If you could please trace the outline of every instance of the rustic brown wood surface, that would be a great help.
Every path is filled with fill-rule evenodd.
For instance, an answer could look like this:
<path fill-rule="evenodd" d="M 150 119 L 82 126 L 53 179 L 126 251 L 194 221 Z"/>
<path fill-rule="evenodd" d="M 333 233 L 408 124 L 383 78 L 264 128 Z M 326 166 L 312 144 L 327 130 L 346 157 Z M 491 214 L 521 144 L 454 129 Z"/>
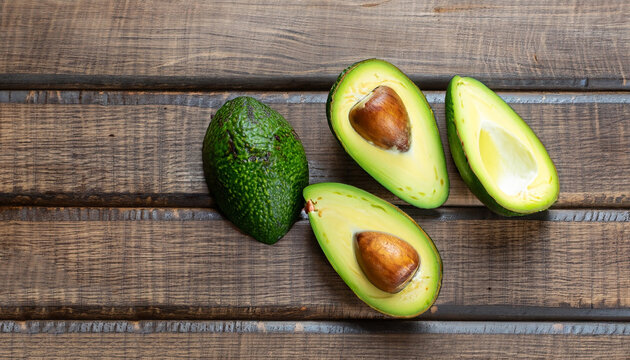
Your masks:
<path fill-rule="evenodd" d="M 200 145 L 212 114 L 226 99 L 238 95 L 234 93 L 159 93 L 68 91 L 2 91 L 0 95 L 0 169 L 0 201 L 14 205 L 179 206 L 213 206 L 202 173 Z M 630 111 L 630 94 L 574 93 L 502 93 L 538 135 L 546 146 L 559 172 L 561 191 L 556 207 L 625 207 L 630 205 L 630 134 L 627 116 Z M 311 183 L 334 181 L 355 185 L 398 204 L 403 203 L 369 176 L 345 153 L 328 128 L 325 112 L 326 93 L 291 93 L 249 93 L 274 107 L 290 121 L 303 141 L 309 160 Z M 447 146 L 444 115 L 444 92 L 426 92 L 435 112 L 445 150 L 451 184 L 448 206 L 464 206 L 480 204 L 463 183 L 453 163 Z"/>
<path fill-rule="evenodd" d="M 526 1 L 383 0 L 322 1 L 99 1 L 0 1 L 0 272 L 0 358 L 197 357 L 332 358 L 626 358 L 630 352 L 630 64 L 630 1 L 564 0 L 545 3 Z M 205 185 L 201 165 L 201 140 L 213 113 L 229 98 L 251 95 L 279 110 L 295 128 L 306 146 L 311 182 L 336 181 L 356 185 L 401 206 L 433 237 L 444 262 L 443 288 L 435 305 L 418 319 L 406 322 L 388 319 L 356 298 L 327 262 L 305 217 L 278 244 L 268 247 L 242 234 L 218 213 Z M 341 70 L 352 63 L 369 57 L 385 58 L 401 68 L 424 90 L 434 110 L 445 149 L 452 191 L 444 208 L 422 211 L 405 205 L 367 175 L 342 151 L 325 123 L 326 93 Z M 463 184 L 450 158 L 444 132 L 444 89 L 454 74 L 475 76 L 497 90 L 538 134 L 558 168 L 562 192 L 552 210 L 518 219 L 501 218 L 480 205 Z"/>
<path fill-rule="evenodd" d="M 263 333 L 245 334 L 180 334 L 66 334 L 62 335 L 16 334 L 6 335 L 0 338 L 0 356 L 7 358 L 50 358 L 79 359 L 108 357 L 125 359 L 134 358 L 168 359 L 179 358 L 262 358 L 285 359 L 308 358 L 336 358 L 340 356 L 364 359 L 381 359 L 385 356 L 398 359 L 415 359 L 419 358 L 446 359 L 460 358 L 482 359 L 507 357 L 511 359 L 545 359 L 563 357 L 575 359 L 626 359 L 629 350 L 628 336 L 600 336 L 512 335 L 422 334 L 418 335 L 382 334 L 352 335 L 326 334 L 283 334 L 271 335 Z"/>
<path fill-rule="evenodd" d="M 278 318 L 384 318 L 355 297 L 330 266 L 321 251 L 306 220 L 299 221 L 284 239 L 273 246 L 264 245 L 244 236 L 214 211 L 205 209 L 5 208 L 0 214 L 0 238 L 4 239 L 0 252 L 4 276 L 0 282 L 0 317 L 141 318 L 208 318 L 217 319 Z M 536 315 L 530 308 L 561 308 L 556 316 L 565 317 L 570 314 L 585 318 L 610 316 L 603 310 L 615 310 L 611 314 L 630 320 L 630 245 L 627 240 L 630 210 L 593 211 L 575 210 L 553 211 L 546 215 L 528 219 L 506 220 L 481 209 L 424 211 L 407 210 L 433 238 L 445 264 L 443 287 L 436 305 L 424 316 L 438 319 L 518 317 L 523 311 Z"/>
<path fill-rule="evenodd" d="M 577 323 L 447 323 L 439 322 L 390 324 L 309 322 L 243 322 L 237 321 L 209 322 L 121 322 L 3 322 L 5 335 L 0 338 L 0 356 L 14 358 L 46 357 L 73 358 L 100 357 L 104 354 L 118 358 L 175 358 L 186 357 L 223 359 L 236 357 L 285 359 L 306 358 L 338 358 L 341 353 L 346 357 L 369 359 L 393 358 L 398 359 L 436 358 L 443 359 L 463 358 L 484 359 L 495 357 L 515 359 L 540 359 L 557 358 L 592 359 L 604 356 L 608 359 L 625 359 L 630 349 L 627 335 L 630 331 L 627 325 L 604 323 L 585 324 Z"/>
<path fill-rule="evenodd" d="M 3 87 L 83 88 L 88 87 L 235 88 L 328 88 L 339 72 L 353 61 L 373 57 L 383 58 L 393 62 L 426 88 L 443 87 L 453 74 L 464 74 L 478 77 L 496 87 L 508 88 L 605 89 L 629 89 L 627 76 L 630 72 L 630 4 L 627 0 L 587 1 L 566 0 L 543 3 L 521 0 L 508 2 L 497 0 L 480 2 L 443 0 L 422 1 L 406 0 L 395 1 L 379 0 L 276 2 L 257 0 L 244 2 L 222 1 L 49 1 L 3 1 L 0 10 L 0 32 L 3 38 L 0 53 L 0 82 Z"/>
<path fill-rule="evenodd" d="M 485 359 L 494 357 L 516 359 L 543 359 L 554 358 L 591 359 L 596 358 L 625 359 L 630 351 L 629 329 L 627 324 L 595 323 L 501 323 L 437 322 L 415 323 L 405 322 L 384 324 L 341 322 L 242 322 L 236 321 L 208 322 L 122 322 L 2 322 L 4 335 L 0 337 L 0 356 L 10 358 L 54 357 L 63 358 L 92 358 L 107 355 L 114 358 L 178 358 L 185 357 L 222 359 L 239 357 L 284 359 L 307 358 L 338 358 L 342 355 L 347 358 L 374 359 L 415 359 L 420 358 L 443 359 L 464 358 Z"/>

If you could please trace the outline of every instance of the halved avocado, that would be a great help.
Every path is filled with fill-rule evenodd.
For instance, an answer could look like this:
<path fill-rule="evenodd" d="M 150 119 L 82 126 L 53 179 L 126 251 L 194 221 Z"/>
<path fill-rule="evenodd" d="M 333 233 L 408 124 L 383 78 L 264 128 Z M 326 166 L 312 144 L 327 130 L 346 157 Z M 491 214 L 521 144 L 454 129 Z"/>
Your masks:
<path fill-rule="evenodd" d="M 327 115 L 329 126 L 344 149 L 361 167 L 391 192 L 408 203 L 421 208 L 434 208 L 443 204 L 448 197 L 449 185 L 444 153 L 433 113 L 423 94 L 415 84 L 395 66 L 383 60 L 370 59 L 353 64 L 342 72 L 330 91 L 327 103 Z"/>
<path fill-rule="evenodd" d="M 325 255 L 335 270 L 358 297 L 374 309 L 390 316 L 407 318 L 419 315 L 429 309 L 438 296 L 442 279 L 442 263 L 439 253 L 431 239 L 414 220 L 398 208 L 384 200 L 353 186 L 336 183 L 319 183 L 305 188 L 303 192 L 307 205 L 306 209 L 314 233 Z M 367 234 L 372 236 L 382 234 L 386 242 L 374 252 L 383 251 L 383 248 L 392 245 L 391 239 L 404 243 L 401 251 L 394 250 L 398 260 L 402 258 L 401 252 L 415 252 L 417 256 L 417 269 L 396 289 L 386 291 L 374 284 L 365 271 L 377 271 L 383 263 L 373 262 L 375 266 L 367 267 L 360 263 L 362 257 L 358 246 L 361 234 Z M 365 254 L 364 261 L 369 261 L 368 256 L 373 254 Z M 409 269 L 400 269 L 404 272 Z M 386 276 L 380 277 L 387 280 Z"/>
<path fill-rule="evenodd" d="M 556 201 L 559 193 L 559 182 L 556 169 L 544 146 L 530 128 L 509 105 L 482 83 L 472 78 L 456 76 L 450 81 L 446 94 L 446 115 L 448 139 L 454 161 L 464 181 L 470 189 L 488 208 L 501 215 L 510 216 L 529 214 L 547 209 Z"/>

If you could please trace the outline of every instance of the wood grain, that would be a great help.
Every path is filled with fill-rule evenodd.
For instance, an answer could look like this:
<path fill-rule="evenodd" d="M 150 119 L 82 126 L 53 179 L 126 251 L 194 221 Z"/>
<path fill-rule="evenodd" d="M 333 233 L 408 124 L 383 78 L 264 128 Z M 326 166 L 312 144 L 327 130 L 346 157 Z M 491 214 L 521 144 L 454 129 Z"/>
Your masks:
<path fill-rule="evenodd" d="M 32 322 L 14 323 L 5 321 L 0 324 L 5 333 L 0 338 L 0 356 L 10 358 L 54 357 L 67 359 L 76 358 L 92 358 L 106 356 L 113 358 L 265 358 L 282 359 L 309 358 L 414 359 L 420 356 L 433 359 L 471 358 L 476 359 L 498 358 L 525 359 L 571 358 L 578 359 L 625 359 L 630 349 L 627 324 L 539 323 L 507 323 L 381 322 L 363 323 L 341 322 L 247 322 L 233 321 L 211 322 L 60 322 Z"/>
<path fill-rule="evenodd" d="M 563 0 L 542 4 L 525 0 L 507 2 L 496 0 L 482 2 L 442 0 L 417 2 L 412 0 L 331 2 L 323 0 L 303 2 L 234 1 L 98 1 L 3 1 L 0 8 L 0 31 L 3 45 L 0 49 L 0 82 L 4 88 L 174 88 L 327 89 L 340 71 L 353 62 L 372 57 L 384 58 L 394 63 L 425 88 L 443 89 L 453 74 L 475 76 L 497 88 L 562 89 L 628 89 L 630 41 L 630 3 L 624 0 L 606 1 Z"/>
<path fill-rule="evenodd" d="M 252 95 L 269 104 L 285 116 L 302 138 L 309 161 L 311 183 L 337 181 L 354 185 L 399 204 L 399 200 L 377 183 L 347 156 L 328 129 L 325 114 L 325 93 L 300 92 L 242 93 L 173 93 L 58 91 L 0 91 L 0 203 L 17 205 L 118 206 L 213 206 L 202 174 L 201 143 L 212 114 L 229 98 L 244 94 Z M 529 124 L 546 146 L 560 174 L 561 194 L 556 207 L 630 207 L 630 152 L 630 134 L 627 118 L 630 107 L 630 95 L 623 93 L 610 94 L 602 93 L 500 93 Z M 479 204 L 461 180 L 452 162 L 445 138 L 443 96 L 442 92 L 426 92 L 433 107 L 445 147 L 451 190 L 447 205 L 466 206 Z"/>
<path fill-rule="evenodd" d="M 299 221 L 283 240 L 273 246 L 261 244 L 241 234 L 214 211 L 205 209 L 3 208 L 0 212 L 0 289 L 0 318 L 84 318 L 308 319 L 383 318 L 356 298 L 330 266 L 319 248 L 307 221 Z M 442 292 L 436 304 L 424 317 L 438 319 L 468 318 L 472 319 L 525 318 L 598 318 L 597 309 L 601 317 L 630 321 L 630 245 L 628 234 L 630 211 L 553 210 L 533 218 L 506 220 L 481 209 L 424 211 L 408 209 L 408 213 L 431 235 L 444 260 L 444 278 Z M 554 316 L 553 311 L 537 313 L 538 308 L 561 310 Z"/>

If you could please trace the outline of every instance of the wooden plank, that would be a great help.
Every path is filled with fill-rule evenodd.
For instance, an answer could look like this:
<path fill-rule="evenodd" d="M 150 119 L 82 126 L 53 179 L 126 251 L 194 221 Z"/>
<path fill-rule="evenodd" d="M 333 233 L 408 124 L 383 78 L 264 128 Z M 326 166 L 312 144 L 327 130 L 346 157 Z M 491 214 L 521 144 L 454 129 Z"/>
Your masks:
<path fill-rule="evenodd" d="M 0 82 L 4 88 L 187 88 L 220 89 L 229 88 L 328 88 L 341 70 L 357 60 L 374 57 L 384 58 L 398 65 L 425 88 L 444 89 L 447 81 L 454 74 L 472 75 L 500 88 L 559 89 L 628 89 L 630 41 L 630 3 L 624 0 L 606 1 L 557 1 L 541 4 L 525 0 L 507 2 L 496 0 L 479 3 L 471 1 L 437 0 L 419 2 L 411 0 L 372 2 L 361 0 L 338 2 L 320 1 L 275 3 L 262 0 L 243 2 L 221 1 L 120 1 L 106 2 L 49 0 L 3 1 L 0 8 L 0 31 L 3 41 L 0 50 Z"/>
<path fill-rule="evenodd" d="M 55 208 L 1 208 L 0 213 L 0 273 L 5 274 L 0 280 L 0 318 L 24 319 L 35 318 L 122 319 L 146 318 L 233 319 L 317 319 L 384 318 L 357 299 L 334 271 L 323 255 L 306 220 L 299 221 L 283 240 L 273 246 L 261 244 L 243 235 L 214 211 L 205 209 Z M 565 318 L 630 320 L 630 245 L 628 234 L 630 210 L 554 210 L 524 219 L 504 219 L 478 208 L 426 211 L 408 208 L 408 212 L 432 236 L 443 258 L 444 278 L 441 296 L 425 318 L 442 319 Z"/>
<path fill-rule="evenodd" d="M 13 205 L 124 206 L 182 206 L 203 207 L 212 205 L 203 176 L 201 161 L 201 143 L 212 113 L 227 99 L 244 93 L 171 93 L 59 91 L 0 91 L 0 203 Z M 501 93 L 534 129 L 546 146 L 559 171 L 561 192 L 557 207 L 628 207 L 630 203 L 630 152 L 630 135 L 627 118 L 630 107 L 630 95 L 623 93 Z M 347 156 L 328 129 L 325 114 L 326 93 L 279 93 L 247 93 L 269 104 L 285 116 L 303 140 L 310 166 L 311 182 L 336 181 L 358 186 L 396 203 L 402 202 L 378 184 Z M 479 204 L 461 180 L 452 162 L 445 138 L 443 92 L 426 92 L 433 107 L 446 150 L 451 191 L 447 205 L 466 206 Z"/>
<path fill-rule="evenodd" d="M 104 356 L 126 358 L 146 357 L 151 358 L 271 358 L 275 359 L 316 358 L 406 359 L 420 356 L 434 359 L 471 358 L 509 358 L 513 359 L 556 358 L 592 359 L 604 355 L 609 359 L 625 359 L 630 351 L 630 326 L 626 323 L 507 323 L 431 322 L 264 322 L 230 321 L 197 322 L 175 321 L 111 322 L 91 321 L 27 322 L 17 323 L 6 321 L 0 323 L 0 356 L 10 358 L 54 357 L 63 358 L 91 358 Z"/>

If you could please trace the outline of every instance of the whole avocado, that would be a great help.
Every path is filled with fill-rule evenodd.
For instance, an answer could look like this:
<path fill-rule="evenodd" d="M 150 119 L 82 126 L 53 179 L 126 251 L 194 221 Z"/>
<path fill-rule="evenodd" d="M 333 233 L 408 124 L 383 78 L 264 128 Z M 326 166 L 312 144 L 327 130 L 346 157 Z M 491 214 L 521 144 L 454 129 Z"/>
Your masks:
<path fill-rule="evenodd" d="M 226 102 L 217 112 L 210 123 L 204 139 L 202 152 L 204 172 L 209 189 L 219 208 L 239 229 L 263 243 L 272 244 L 284 236 L 295 222 L 303 205 L 302 191 L 308 184 L 308 165 L 304 149 L 297 135 L 290 125 L 279 113 L 252 97 L 242 96 Z"/>

